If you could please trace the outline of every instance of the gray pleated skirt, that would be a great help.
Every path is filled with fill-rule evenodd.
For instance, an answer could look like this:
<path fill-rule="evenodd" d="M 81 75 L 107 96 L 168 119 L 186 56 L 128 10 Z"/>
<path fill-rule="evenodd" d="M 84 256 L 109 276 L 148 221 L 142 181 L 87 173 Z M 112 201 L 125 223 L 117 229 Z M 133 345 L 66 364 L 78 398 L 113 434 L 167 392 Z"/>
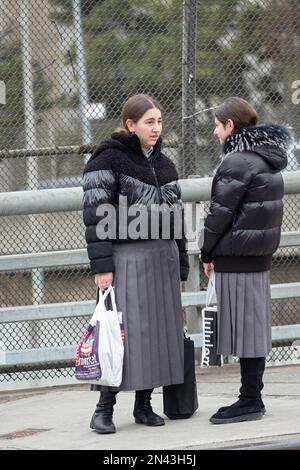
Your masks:
<path fill-rule="evenodd" d="M 216 290 L 218 309 L 218 353 L 228 355 L 232 354 L 237 357 L 265 357 L 270 351 L 272 347 L 271 334 L 271 306 L 270 283 L 270 270 L 265 272 L 249 273 L 226 273 L 216 272 Z"/>
<path fill-rule="evenodd" d="M 92 390 L 112 391 L 125 390 L 142 390 L 184 382 L 184 361 L 183 322 L 180 287 L 179 254 L 175 240 L 147 240 L 114 245 L 113 250 L 115 266 L 114 281 L 116 300 L 118 311 L 122 311 L 125 333 L 124 364 L 122 382 L 119 388 L 93 385 Z"/>

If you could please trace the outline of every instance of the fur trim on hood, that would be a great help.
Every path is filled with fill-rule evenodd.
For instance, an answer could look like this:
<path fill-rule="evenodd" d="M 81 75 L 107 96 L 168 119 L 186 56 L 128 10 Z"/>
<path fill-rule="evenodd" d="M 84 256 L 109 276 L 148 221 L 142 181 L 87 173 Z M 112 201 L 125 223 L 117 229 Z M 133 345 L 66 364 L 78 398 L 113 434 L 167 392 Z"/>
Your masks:
<path fill-rule="evenodd" d="M 240 129 L 228 136 L 223 145 L 222 150 L 223 156 L 233 152 L 253 151 L 259 154 L 263 158 L 272 166 L 279 170 L 281 170 L 287 166 L 287 152 L 292 142 L 293 138 L 287 128 L 276 124 L 263 124 Z"/>

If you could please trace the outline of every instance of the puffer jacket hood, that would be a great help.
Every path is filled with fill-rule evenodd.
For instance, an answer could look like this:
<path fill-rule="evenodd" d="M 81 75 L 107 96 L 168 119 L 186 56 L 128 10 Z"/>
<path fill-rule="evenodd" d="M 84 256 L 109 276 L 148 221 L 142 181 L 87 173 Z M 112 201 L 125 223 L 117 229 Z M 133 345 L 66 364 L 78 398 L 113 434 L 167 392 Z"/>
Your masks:
<path fill-rule="evenodd" d="M 142 154 L 142 150 L 139 138 L 134 134 L 129 134 L 116 132 L 111 135 L 111 138 L 104 141 L 96 148 L 91 157 L 89 161 L 96 159 L 102 152 L 109 150 L 118 150 L 127 153 L 129 150 L 136 154 Z M 160 136 L 153 148 L 153 151 L 151 157 L 152 161 L 161 150 L 162 140 Z"/>
<path fill-rule="evenodd" d="M 224 156 L 230 153 L 240 151 L 252 151 L 258 154 L 272 167 L 279 172 L 287 166 L 287 153 L 292 141 L 292 137 L 287 128 L 276 124 L 270 124 L 266 123 L 266 124 L 239 129 L 235 132 L 227 137 L 223 145 L 222 152 Z"/>

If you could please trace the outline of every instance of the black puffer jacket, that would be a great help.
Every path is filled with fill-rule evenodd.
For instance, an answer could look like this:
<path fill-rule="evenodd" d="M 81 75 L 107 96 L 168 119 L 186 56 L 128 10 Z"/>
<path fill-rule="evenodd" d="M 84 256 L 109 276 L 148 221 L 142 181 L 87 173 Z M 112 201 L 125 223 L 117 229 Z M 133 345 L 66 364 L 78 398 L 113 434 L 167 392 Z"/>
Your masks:
<path fill-rule="evenodd" d="M 86 227 L 86 237 L 88 253 L 93 274 L 114 271 L 113 251 L 112 244 L 134 241 L 130 236 L 129 225 L 137 215 L 133 216 L 130 208 L 141 208 L 146 213 L 148 229 L 147 236 L 140 235 L 139 240 L 154 238 L 175 238 L 179 249 L 180 268 L 181 280 L 184 281 L 188 278 L 189 266 L 184 230 L 183 205 L 181 199 L 181 191 L 178 181 L 178 174 L 173 162 L 161 152 L 161 138 L 156 144 L 149 159 L 143 154 L 139 140 L 136 135 L 121 133 L 114 133 L 109 140 L 103 142 L 95 151 L 86 165 L 83 178 L 84 200 L 83 216 Z M 104 238 L 99 239 L 99 225 L 96 232 L 97 225 L 105 217 L 95 213 L 98 207 L 104 208 L 103 204 L 108 204 L 116 209 L 117 213 L 115 231 L 113 230 Z M 162 219 L 163 210 L 159 212 L 159 222 L 151 233 L 151 213 L 154 205 L 162 207 L 163 203 L 168 208 L 175 208 L 180 216 L 180 232 L 176 228 L 174 222 L 179 220 L 175 218 L 174 212 L 169 213 L 168 225 L 170 229 L 169 237 L 163 230 Z M 126 197 L 127 206 L 125 224 L 123 219 L 124 214 L 123 197 Z"/>
<path fill-rule="evenodd" d="M 287 166 L 287 149 L 292 140 L 287 128 L 272 124 L 266 124 L 241 129 L 230 135 L 226 140 L 223 146 L 223 158 L 213 179 L 210 211 L 205 221 L 204 230 L 204 241 L 201 253 L 201 260 L 206 263 L 215 260 L 215 271 L 228 272 L 258 272 L 270 269 L 272 254 L 277 250 L 280 241 L 283 212 L 283 204 L 282 200 L 284 192 L 283 180 L 280 172 Z"/>

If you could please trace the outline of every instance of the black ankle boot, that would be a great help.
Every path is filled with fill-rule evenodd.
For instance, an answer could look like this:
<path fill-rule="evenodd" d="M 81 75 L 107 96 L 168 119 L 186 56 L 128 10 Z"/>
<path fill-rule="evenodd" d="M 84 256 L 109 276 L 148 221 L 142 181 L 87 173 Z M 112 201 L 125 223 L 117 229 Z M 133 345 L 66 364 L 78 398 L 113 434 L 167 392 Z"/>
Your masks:
<path fill-rule="evenodd" d="M 239 400 L 229 407 L 221 407 L 209 420 L 214 424 L 229 423 L 254 420 L 261 419 L 265 411 L 264 403 L 261 398 L 261 391 L 263 387 L 263 383 L 262 379 L 265 366 L 265 358 L 240 358 L 241 378 L 241 384 Z"/>
<path fill-rule="evenodd" d="M 266 412 L 266 409 L 263 401 L 262 398 L 259 398 L 259 401 L 261 409 L 263 416 Z M 227 408 L 228 410 L 229 406 L 224 406 L 226 407 L 222 407 L 218 409 L 218 412 L 224 412 Z"/>
<path fill-rule="evenodd" d="M 142 390 L 136 391 L 136 394 L 133 414 L 135 419 L 136 423 L 144 424 L 148 426 L 160 426 L 165 424 L 164 419 L 155 413 L 153 411 L 150 402 L 153 389 L 148 390 Z"/>
<path fill-rule="evenodd" d="M 223 424 L 257 420 L 261 419 L 263 415 L 260 404 L 259 399 L 240 398 L 237 402 L 228 407 L 227 406 L 225 411 L 216 413 L 210 418 L 210 422 L 214 424 Z"/>
<path fill-rule="evenodd" d="M 114 424 L 112 420 L 113 412 L 113 407 L 116 402 L 116 392 L 101 392 L 100 396 L 100 400 L 96 406 L 96 409 L 91 419 L 90 428 L 94 430 L 98 433 L 103 434 L 115 433 L 116 429 Z"/>

